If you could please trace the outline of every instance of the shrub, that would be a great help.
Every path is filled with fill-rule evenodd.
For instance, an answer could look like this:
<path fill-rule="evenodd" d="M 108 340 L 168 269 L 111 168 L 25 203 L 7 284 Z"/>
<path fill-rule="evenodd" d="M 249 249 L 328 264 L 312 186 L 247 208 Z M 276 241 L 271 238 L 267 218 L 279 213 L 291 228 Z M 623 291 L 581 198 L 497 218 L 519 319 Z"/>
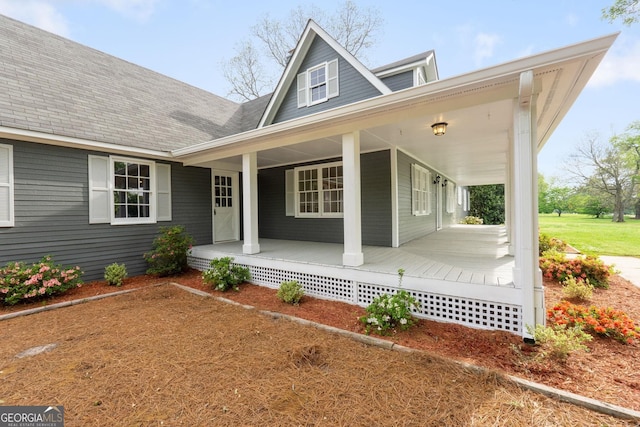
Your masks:
<path fill-rule="evenodd" d="M 562 291 L 565 296 L 570 299 L 584 300 L 588 300 L 592 298 L 594 286 L 589 283 L 589 279 L 577 279 L 570 275 L 562 284 Z"/>
<path fill-rule="evenodd" d="M 12 262 L 0 269 L 0 300 L 7 305 L 13 305 L 19 302 L 36 300 L 43 297 L 62 293 L 74 287 L 80 287 L 82 283 L 80 279 L 82 272 L 79 267 L 63 267 L 54 264 L 51 256 L 45 256 L 37 263 L 30 265 L 20 262 Z"/>
<path fill-rule="evenodd" d="M 566 244 L 565 242 L 557 238 L 548 235 L 543 233 L 539 233 L 539 255 L 542 256 L 546 252 L 550 250 L 554 250 L 559 252 L 563 252 L 565 250 Z"/>
<path fill-rule="evenodd" d="M 537 345 L 541 345 L 543 357 L 550 356 L 561 361 L 565 361 L 571 352 L 588 350 L 584 343 L 592 340 L 592 336 L 583 331 L 579 325 L 568 326 L 566 325 L 556 325 L 550 326 L 536 325 L 536 329 L 532 329 L 528 324 L 527 329 L 534 338 Z"/>
<path fill-rule="evenodd" d="M 465 216 L 465 218 L 459 222 L 462 224 L 466 224 L 481 225 L 483 224 L 483 219 L 475 216 Z"/>
<path fill-rule="evenodd" d="M 403 330 L 410 328 L 415 322 L 412 313 L 413 309 L 419 309 L 420 305 L 418 301 L 407 291 L 399 289 L 394 295 L 384 294 L 377 296 L 366 309 L 368 315 L 362 316 L 359 320 L 364 323 L 367 335 L 372 331 L 380 335 L 387 335 L 397 327 Z M 398 270 L 399 280 L 398 288 L 401 288 L 404 272 L 403 268 Z"/>
<path fill-rule="evenodd" d="M 302 287 L 298 282 L 294 280 L 281 283 L 281 284 L 277 292 L 277 297 L 282 301 L 286 303 L 291 304 L 298 305 L 300 301 L 304 294 L 304 291 Z"/>
<path fill-rule="evenodd" d="M 124 263 L 122 264 L 114 263 L 105 267 L 104 278 L 110 286 L 122 286 L 123 282 L 127 275 L 126 267 Z"/>
<path fill-rule="evenodd" d="M 606 264 L 596 256 L 589 255 L 585 256 L 579 256 L 570 260 L 562 253 L 550 249 L 539 258 L 539 265 L 543 273 L 544 277 L 550 280 L 556 280 L 562 283 L 572 276 L 579 280 L 584 280 L 588 279 L 590 284 L 598 288 L 608 288 L 608 279 L 614 273 L 614 269 Z"/>
<path fill-rule="evenodd" d="M 593 306 L 587 307 L 579 305 L 573 304 L 567 301 L 562 301 L 547 311 L 547 318 L 556 325 L 579 326 L 585 331 L 590 332 L 603 336 L 610 337 L 622 342 L 631 344 L 636 340 L 640 339 L 640 327 L 636 327 L 633 321 L 625 312 L 608 307 L 606 308 Z"/>
<path fill-rule="evenodd" d="M 227 257 L 213 259 L 210 264 L 211 268 L 203 273 L 202 276 L 205 283 L 212 285 L 215 290 L 224 291 L 232 288 L 237 291 L 239 289 L 237 285 L 246 281 L 250 278 L 249 269 L 238 265 L 232 265 L 233 258 Z"/>
<path fill-rule="evenodd" d="M 410 328 L 415 322 L 411 313 L 412 309 L 419 309 L 419 304 L 416 299 L 409 294 L 406 290 L 401 290 L 392 295 L 384 294 L 377 296 L 366 309 L 368 314 L 360 318 L 361 322 L 365 324 L 367 334 L 373 331 L 380 335 L 387 335 L 397 327 L 403 330 Z"/>
<path fill-rule="evenodd" d="M 160 227 L 160 232 L 154 240 L 152 250 L 143 255 L 149 266 L 146 273 L 161 276 L 166 276 L 180 273 L 186 270 L 187 266 L 187 255 L 192 246 L 193 239 L 185 230 L 184 226 L 179 225 L 175 226 Z"/>

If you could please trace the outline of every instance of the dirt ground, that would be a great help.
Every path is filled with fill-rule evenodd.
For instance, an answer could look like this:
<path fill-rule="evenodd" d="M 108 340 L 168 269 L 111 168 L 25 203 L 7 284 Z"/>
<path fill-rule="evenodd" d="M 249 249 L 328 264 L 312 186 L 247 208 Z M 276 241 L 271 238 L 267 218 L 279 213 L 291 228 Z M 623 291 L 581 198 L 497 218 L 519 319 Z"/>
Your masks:
<path fill-rule="evenodd" d="M 566 364 L 530 364 L 525 358 L 530 349 L 514 334 L 476 330 L 449 324 L 420 320 L 418 327 L 388 339 L 426 352 L 410 354 L 368 346 L 338 335 L 191 294 L 167 284 L 97 301 L 0 322 L 0 405 L 64 405 L 66 426 L 246 425 L 351 425 L 452 425 L 635 425 L 521 390 L 499 374 L 508 373 L 629 408 L 640 410 L 640 380 L 636 360 L 639 346 L 598 339 L 589 344 L 590 353 L 570 357 Z M 199 272 L 191 271 L 171 281 L 270 311 L 286 313 L 356 332 L 363 332 L 357 318 L 365 312 L 358 306 L 306 297 L 298 307 L 278 302 L 273 289 L 244 284 L 239 292 L 215 293 L 202 283 Z M 617 276 L 610 290 L 598 291 L 592 302 L 625 310 L 635 319 L 640 319 L 640 291 Z M 74 299 L 119 290 L 98 282 L 86 285 L 48 303 Z M 128 278 L 121 289 L 133 289 L 167 281 L 146 276 Z M 479 375 L 446 360 L 461 360 L 495 370 L 496 374 Z M 19 359 L 15 356 L 32 347 L 55 343 L 56 347 L 47 352 Z M 556 284 L 547 284 L 547 305 L 561 294 Z M 0 308 L 0 315 L 27 307 Z"/>

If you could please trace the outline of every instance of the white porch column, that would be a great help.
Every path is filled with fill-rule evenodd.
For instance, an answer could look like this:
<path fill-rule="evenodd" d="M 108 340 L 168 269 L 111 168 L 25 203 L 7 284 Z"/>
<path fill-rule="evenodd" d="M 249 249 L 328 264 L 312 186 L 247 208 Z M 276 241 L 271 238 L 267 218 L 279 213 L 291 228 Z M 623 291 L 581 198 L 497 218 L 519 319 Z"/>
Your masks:
<path fill-rule="evenodd" d="M 515 195 L 514 187 L 515 174 L 513 148 L 513 135 L 509 135 L 508 159 L 507 164 L 507 178 L 505 184 L 505 219 L 507 231 L 508 247 L 508 255 L 515 256 L 514 239 L 515 239 L 514 235 L 515 213 L 514 205 Z"/>
<path fill-rule="evenodd" d="M 526 325 L 533 326 L 545 323 L 545 312 L 542 282 L 542 277 L 538 262 L 538 218 L 537 195 L 537 149 L 536 126 L 536 97 L 534 89 L 534 73 L 530 70 L 520 74 L 520 86 L 519 97 L 515 106 L 514 121 L 513 167 L 514 177 L 514 225 L 514 247 L 515 253 L 514 282 L 516 287 L 522 289 L 523 325 L 523 337 L 527 342 L 533 338 L 526 330 Z"/>
<path fill-rule="evenodd" d="M 343 265 L 348 266 L 361 266 L 364 262 L 364 258 L 362 250 L 361 225 L 361 190 L 360 167 L 360 135 L 357 130 L 356 132 L 342 135 L 343 180 L 343 198 L 344 242 Z"/>
<path fill-rule="evenodd" d="M 244 235 L 243 254 L 255 254 L 260 252 L 260 247 L 258 239 L 258 206 L 257 183 L 257 152 L 242 155 L 242 162 L 243 200 L 243 231 Z"/>

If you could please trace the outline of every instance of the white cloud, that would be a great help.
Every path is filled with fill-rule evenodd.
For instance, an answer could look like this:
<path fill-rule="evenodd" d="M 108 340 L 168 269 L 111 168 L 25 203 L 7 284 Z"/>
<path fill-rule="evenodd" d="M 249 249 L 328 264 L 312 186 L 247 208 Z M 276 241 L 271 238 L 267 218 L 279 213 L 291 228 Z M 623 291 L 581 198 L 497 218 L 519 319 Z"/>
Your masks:
<path fill-rule="evenodd" d="M 570 13 L 570 14 L 566 16 L 565 20 L 567 24 L 571 27 L 575 27 L 578 25 L 579 21 L 579 17 L 576 15 L 572 13 Z"/>
<path fill-rule="evenodd" d="M 68 38 L 70 32 L 67 21 L 62 14 L 55 9 L 49 2 L 42 0 L 23 0 L 19 1 L 11 0 L 0 0 L 0 13 L 13 18 Z"/>
<path fill-rule="evenodd" d="M 147 21 L 151 16 L 160 0 L 94 0 L 104 5 L 129 18 L 131 18 L 141 22 Z"/>
<path fill-rule="evenodd" d="M 475 37 L 474 42 L 475 50 L 474 55 L 476 66 L 481 66 L 484 60 L 492 57 L 494 53 L 495 46 L 501 42 L 501 38 L 497 34 L 478 33 Z"/>
<path fill-rule="evenodd" d="M 640 40 L 634 40 L 627 43 L 623 43 L 618 47 L 614 44 L 592 76 L 588 84 L 591 87 L 604 87 L 609 86 L 621 81 L 632 81 L 640 83 L 640 74 L 638 70 L 640 67 Z"/>

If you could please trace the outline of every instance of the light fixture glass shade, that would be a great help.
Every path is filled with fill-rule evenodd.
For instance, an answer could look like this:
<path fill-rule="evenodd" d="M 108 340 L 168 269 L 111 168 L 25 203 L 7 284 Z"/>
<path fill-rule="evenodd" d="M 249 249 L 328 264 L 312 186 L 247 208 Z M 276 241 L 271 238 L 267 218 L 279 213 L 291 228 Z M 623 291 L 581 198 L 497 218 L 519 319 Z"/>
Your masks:
<path fill-rule="evenodd" d="M 445 134 L 448 123 L 444 122 L 437 122 L 439 123 L 435 123 L 431 126 L 435 136 L 440 136 Z"/>

